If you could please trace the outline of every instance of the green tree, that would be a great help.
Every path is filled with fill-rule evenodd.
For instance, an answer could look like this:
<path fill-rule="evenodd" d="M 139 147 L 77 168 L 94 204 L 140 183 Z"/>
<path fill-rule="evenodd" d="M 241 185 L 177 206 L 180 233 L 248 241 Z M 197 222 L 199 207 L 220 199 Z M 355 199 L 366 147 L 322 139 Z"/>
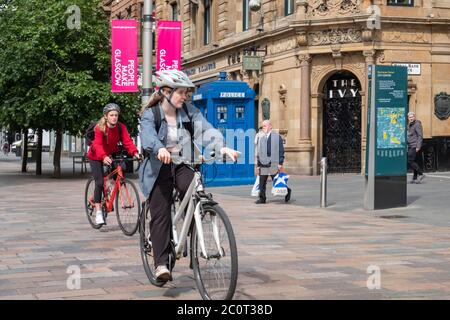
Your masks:
<path fill-rule="evenodd" d="M 99 119 L 102 113 L 102 107 L 108 102 L 118 102 L 122 108 L 121 121 L 125 122 L 133 134 L 137 133 L 137 113 L 139 109 L 139 94 L 112 94 L 110 86 L 111 59 L 110 50 L 110 20 L 101 7 L 101 0 L 0 0 L 0 43 L 4 44 L 0 50 L 0 126 L 25 129 L 54 130 L 56 134 L 54 161 L 54 176 L 60 176 L 61 141 L 63 132 L 80 136 L 91 121 Z"/>

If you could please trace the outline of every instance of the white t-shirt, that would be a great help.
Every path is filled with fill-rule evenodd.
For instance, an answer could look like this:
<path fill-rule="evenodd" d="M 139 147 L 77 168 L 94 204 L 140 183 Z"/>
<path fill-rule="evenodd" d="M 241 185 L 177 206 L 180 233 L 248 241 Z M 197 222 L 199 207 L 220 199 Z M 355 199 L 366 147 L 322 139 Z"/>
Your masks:
<path fill-rule="evenodd" d="M 177 145 L 178 141 L 177 128 L 177 124 L 168 124 L 167 143 L 166 148 L 172 148 Z"/>

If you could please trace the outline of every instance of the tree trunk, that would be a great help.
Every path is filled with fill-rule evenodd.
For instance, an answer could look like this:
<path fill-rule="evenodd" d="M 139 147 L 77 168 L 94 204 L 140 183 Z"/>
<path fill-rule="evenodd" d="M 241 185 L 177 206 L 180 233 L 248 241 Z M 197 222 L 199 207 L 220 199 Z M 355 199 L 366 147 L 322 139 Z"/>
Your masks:
<path fill-rule="evenodd" d="M 22 154 L 22 172 L 27 172 L 27 167 L 28 149 L 28 128 L 27 128 L 23 130 L 22 143 L 21 142 Z"/>
<path fill-rule="evenodd" d="M 56 178 L 60 178 L 61 176 L 61 166 L 60 162 L 61 158 L 62 138 L 62 131 L 57 129 L 56 134 L 56 139 L 55 144 L 54 157 L 53 161 L 54 169 L 53 177 Z"/>
<path fill-rule="evenodd" d="M 38 140 L 36 154 L 36 175 L 42 175 L 42 141 L 43 133 L 42 129 L 38 129 L 38 133 L 37 131 L 38 136 Z"/>

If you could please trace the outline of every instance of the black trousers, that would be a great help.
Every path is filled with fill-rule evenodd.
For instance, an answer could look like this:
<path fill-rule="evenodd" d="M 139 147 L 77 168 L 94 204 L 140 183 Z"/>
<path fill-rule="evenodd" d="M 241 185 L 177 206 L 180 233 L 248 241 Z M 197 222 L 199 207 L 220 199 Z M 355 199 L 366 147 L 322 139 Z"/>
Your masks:
<path fill-rule="evenodd" d="M 104 181 L 103 176 L 104 178 L 103 162 L 98 160 L 89 160 L 91 171 L 95 181 L 94 200 L 95 203 L 101 203 L 104 184 Z M 119 164 L 124 172 L 126 170 L 126 166 L 124 162 L 123 162 Z M 111 165 L 111 169 L 113 172 L 117 166 L 116 162 Z M 112 177 L 113 180 L 115 180 L 117 176 L 115 173 Z M 110 157 L 114 158 L 117 154 L 114 154 Z"/>
<path fill-rule="evenodd" d="M 413 179 L 416 180 L 418 175 L 422 175 L 423 173 L 419 165 L 417 164 L 416 159 L 417 154 L 415 146 L 414 148 L 412 148 L 408 147 L 408 165 L 414 172 L 414 174 Z"/>
<path fill-rule="evenodd" d="M 260 175 L 259 185 L 260 189 L 259 197 L 264 200 L 266 200 L 266 186 L 269 175 Z M 274 175 L 270 175 L 273 181 L 276 175 L 276 174 Z"/>
<path fill-rule="evenodd" d="M 94 202 L 97 203 L 101 203 L 103 188 L 104 183 L 103 178 L 104 173 L 103 169 L 103 165 L 102 161 L 90 160 L 89 161 L 90 165 L 92 174 L 95 180 Z"/>
<path fill-rule="evenodd" d="M 172 164 L 163 164 L 161 168 L 153 189 L 149 197 L 149 204 L 151 217 L 150 228 L 151 239 L 153 247 L 155 267 L 162 265 L 167 265 L 170 247 L 171 227 L 171 210 L 173 189 L 176 188 L 180 195 L 182 200 L 194 176 L 194 171 L 186 165 L 181 165 L 175 166 Z M 174 183 L 175 176 L 175 185 Z"/>

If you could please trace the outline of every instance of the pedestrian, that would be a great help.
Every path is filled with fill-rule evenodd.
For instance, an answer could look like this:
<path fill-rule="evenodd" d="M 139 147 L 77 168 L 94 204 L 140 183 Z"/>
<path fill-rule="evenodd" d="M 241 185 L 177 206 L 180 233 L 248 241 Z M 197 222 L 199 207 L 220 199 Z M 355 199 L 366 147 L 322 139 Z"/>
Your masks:
<path fill-rule="evenodd" d="M 115 155 L 119 153 L 119 142 L 121 142 L 129 155 L 139 159 L 141 158 L 136 147 L 131 138 L 125 125 L 118 121 L 120 111 L 120 107 L 114 103 L 108 103 L 103 110 L 103 116 L 98 122 L 94 129 L 95 137 L 91 145 L 87 154 L 90 163 L 92 175 L 94 176 L 95 182 L 94 200 L 96 211 L 96 224 L 101 225 L 105 224 L 101 207 L 102 194 L 104 185 L 103 174 L 103 165 L 111 165 Z"/>
<path fill-rule="evenodd" d="M 280 135 L 272 130 L 272 126 L 270 120 L 264 120 L 262 124 L 262 129 L 264 134 L 259 137 L 257 149 L 257 172 L 260 176 L 259 185 L 260 186 L 259 199 L 254 203 L 258 204 L 262 204 L 266 203 L 266 186 L 269 174 L 273 181 L 277 173 L 284 170 L 283 166 L 285 157 L 285 153 L 282 139 Z M 291 189 L 288 187 L 288 192 L 285 198 L 285 202 L 290 201 Z"/>
<path fill-rule="evenodd" d="M 150 230 L 155 268 L 155 277 L 160 281 L 167 281 L 171 278 L 170 271 L 168 267 L 170 247 L 172 194 L 175 187 L 179 192 L 181 201 L 184 197 L 194 176 L 194 171 L 188 166 L 184 164 L 174 164 L 172 158 L 187 150 L 182 146 L 183 142 L 188 143 L 201 140 L 216 151 L 216 155 L 226 155 L 235 161 L 240 153 L 224 146 L 224 139 L 221 133 L 211 125 L 193 105 L 187 102 L 187 94 L 196 87 L 185 73 L 175 69 L 159 71 L 156 74 L 156 84 L 159 88 L 158 94 L 160 99 L 150 99 L 142 115 L 140 133 L 145 159 L 139 171 L 139 180 L 141 189 L 144 195 L 148 200 L 151 215 Z M 190 157 L 190 151 L 183 155 Z"/>
<path fill-rule="evenodd" d="M 423 139 L 423 130 L 421 122 L 417 120 L 414 112 L 408 112 L 408 130 L 407 134 L 408 146 L 408 165 L 414 172 L 413 179 L 409 182 L 413 184 L 417 183 L 421 183 L 425 176 L 422 171 L 416 160 L 417 155 L 420 151 L 422 147 Z"/>
<path fill-rule="evenodd" d="M 5 142 L 3 146 L 3 150 L 4 154 L 8 156 L 8 155 L 10 151 L 10 146 L 8 142 Z"/>
<path fill-rule="evenodd" d="M 254 163 L 257 164 L 258 146 L 260 138 L 265 135 L 265 134 L 263 130 L 263 126 L 259 127 L 257 134 L 255 135 L 254 144 L 254 151 L 255 149 L 254 156 Z M 259 170 L 257 165 L 255 165 L 255 176 L 259 177 Z"/>

